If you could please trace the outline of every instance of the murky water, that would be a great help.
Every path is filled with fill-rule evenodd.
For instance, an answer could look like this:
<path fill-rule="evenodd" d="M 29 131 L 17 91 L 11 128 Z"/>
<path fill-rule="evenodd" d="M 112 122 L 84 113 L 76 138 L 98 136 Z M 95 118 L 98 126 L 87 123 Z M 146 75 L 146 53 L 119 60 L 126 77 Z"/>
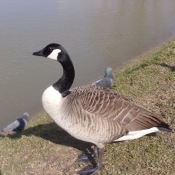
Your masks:
<path fill-rule="evenodd" d="M 1 1 L 0 10 L 0 105 L 0 128 L 17 118 L 21 116 L 23 112 L 27 111 L 31 115 L 42 109 L 41 100 L 41 96 L 44 90 L 58 79 L 62 74 L 62 68 L 60 64 L 56 62 L 48 60 L 44 58 L 32 56 L 32 53 L 42 48 L 48 44 L 54 42 L 62 44 L 66 48 L 70 55 L 75 66 L 76 76 L 73 86 L 77 86 L 90 83 L 103 75 L 105 67 L 108 66 L 115 68 L 127 60 L 132 58 L 160 43 L 167 40 L 175 35 L 175 0 L 149 0 L 145 1 L 135 0 L 82 0 L 66 0 L 68 1 L 54 0 L 49 1 L 43 0 L 32 1 L 20 0 L 9 0 L 7 1 Z"/>

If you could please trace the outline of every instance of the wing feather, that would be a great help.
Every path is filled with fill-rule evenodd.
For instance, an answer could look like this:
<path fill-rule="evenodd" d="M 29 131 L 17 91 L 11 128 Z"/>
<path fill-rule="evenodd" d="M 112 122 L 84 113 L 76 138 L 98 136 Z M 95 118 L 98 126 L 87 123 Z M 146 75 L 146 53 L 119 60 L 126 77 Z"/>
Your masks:
<path fill-rule="evenodd" d="M 117 93 L 112 91 L 108 89 L 104 89 L 103 87 L 97 86 L 88 85 L 86 86 L 81 86 L 77 88 L 72 89 L 72 95 L 73 99 L 78 100 L 80 105 L 83 110 L 87 112 L 91 115 L 101 119 L 102 120 L 109 120 L 115 123 L 117 123 L 121 125 L 121 127 L 126 127 L 128 131 L 135 131 L 145 129 L 147 129 L 161 125 L 162 122 L 157 118 L 148 110 L 130 101 L 126 98 Z"/>
<path fill-rule="evenodd" d="M 164 123 L 154 116 L 154 114 L 146 109 L 130 101 L 126 98 L 121 95 L 110 90 L 99 86 L 88 85 L 86 86 L 82 86 L 75 88 L 71 90 L 71 95 L 67 97 L 71 98 L 80 107 L 81 111 L 79 111 L 79 123 L 83 123 L 84 127 L 90 132 L 88 136 L 94 132 L 94 133 L 98 134 L 98 138 L 96 142 L 107 143 L 117 139 L 131 131 L 135 131 L 152 128 L 152 127 L 165 126 Z"/>

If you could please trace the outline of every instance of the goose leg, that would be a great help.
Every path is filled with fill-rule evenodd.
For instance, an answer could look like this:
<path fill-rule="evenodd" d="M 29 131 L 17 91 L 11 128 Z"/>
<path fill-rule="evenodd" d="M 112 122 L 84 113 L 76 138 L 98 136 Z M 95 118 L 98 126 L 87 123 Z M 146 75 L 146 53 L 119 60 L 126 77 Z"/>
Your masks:
<path fill-rule="evenodd" d="M 97 146 L 95 146 L 93 151 L 90 155 L 90 153 L 84 153 L 78 156 L 78 160 L 77 158 L 76 162 L 88 162 L 92 160 L 97 154 Z"/>
<path fill-rule="evenodd" d="M 96 167 L 90 166 L 88 166 L 84 168 L 78 172 L 80 175 L 94 175 L 98 173 L 98 172 L 102 167 L 102 157 L 104 152 L 104 148 L 97 148 L 97 152 L 98 160 Z"/>

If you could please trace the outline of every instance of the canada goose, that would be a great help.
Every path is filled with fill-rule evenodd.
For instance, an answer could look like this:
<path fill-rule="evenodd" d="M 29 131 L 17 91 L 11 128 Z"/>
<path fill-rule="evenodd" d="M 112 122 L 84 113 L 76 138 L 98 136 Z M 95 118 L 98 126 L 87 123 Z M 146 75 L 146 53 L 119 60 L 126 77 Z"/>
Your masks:
<path fill-rule="evenodd" d="M 24 129 L 28 124 L 28 119 L 29 115 L 26 111 L 21 118 L 19 118 L 10 124 L 6 127 L 2 129 L 1 128 L 1 132 L 5 132 L 14 131 L 18 133 L 20 133 L 23 129 L 24 131 Z"/>
<path fill-rule="evenodd" d="M 105 71 L 105 76 L 99 80 L 95 82 L 92 83 L 92 85 L 96 85 L 101 86 L 105 88 L 108 88 L 112 86 L 114 82 L 114 78 L 111 72 L 112 70 L 112 68 L 111 67 L 107 67 Z"/>
<path fill-rule="evenodd" d="M 33 53 L 33 55 L 46 57 L 60 62 L 63 68 L 63 75 L 58 81 L 45 90 L 42 96 L 42 103 L 45 110 L 57 124 L 71 135 L 77 139 L 95 144 L 97 148 L 97 156 L 98 160 L 96 168 L 90 166 L 86 167 L 79 172 L 82 175 L 88 174 L 95 175 L 102 167 L 102 158 L 105 144 L 115 141 L 131 140 L 139 138 L 147 134 L 159 131 L 166 131 L 170 132 L 172 131 L 168 124 L 164 123 L 154 116 L 154 114 L 142 107 L 130 101 L 126 98 L 117 93 L 99 86 L 87 85 L 74 88 L 70 90 L 70 88 L 74 80 L 75 73 L 73 64 L 67 51 L 59 44 L 51 43 L 41 50 Z"/>

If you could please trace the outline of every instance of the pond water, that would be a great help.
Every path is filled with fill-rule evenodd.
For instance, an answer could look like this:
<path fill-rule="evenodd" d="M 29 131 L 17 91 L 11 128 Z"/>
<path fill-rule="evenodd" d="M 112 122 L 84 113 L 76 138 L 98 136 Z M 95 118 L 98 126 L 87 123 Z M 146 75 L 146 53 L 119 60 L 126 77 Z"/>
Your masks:
<path fill-rule="evenodd" d="M 42 110 L 41 97 L 44 90 L 60 78 L 62 74 L 62 68 L 59 63 L 39 57 L 34 57 L 32 53 L 44 47 L 48 44 L 53 42 L 61 44 L 66 48 L 70 55 L 75 67 L 75 79 L 73 87 L 93 82 L 104 75 L 104 71 L 107 66 L 111 66 L 114 70 L 128 60 L 169 39 L 175 35 L 175 0 L 149 0 L 145 1 L 135 0 L 83 0 L 66 0 L 68 1 L 54 0 L 49 1 L 43 0 L 32 1 L 22 0 L 9 0 L 7 1 L 1 1 L 0 12 L 0 92 L 0 127 L 5 126 L 15 119 L 21 117 L 25 111 L 32 115 Z"/>

